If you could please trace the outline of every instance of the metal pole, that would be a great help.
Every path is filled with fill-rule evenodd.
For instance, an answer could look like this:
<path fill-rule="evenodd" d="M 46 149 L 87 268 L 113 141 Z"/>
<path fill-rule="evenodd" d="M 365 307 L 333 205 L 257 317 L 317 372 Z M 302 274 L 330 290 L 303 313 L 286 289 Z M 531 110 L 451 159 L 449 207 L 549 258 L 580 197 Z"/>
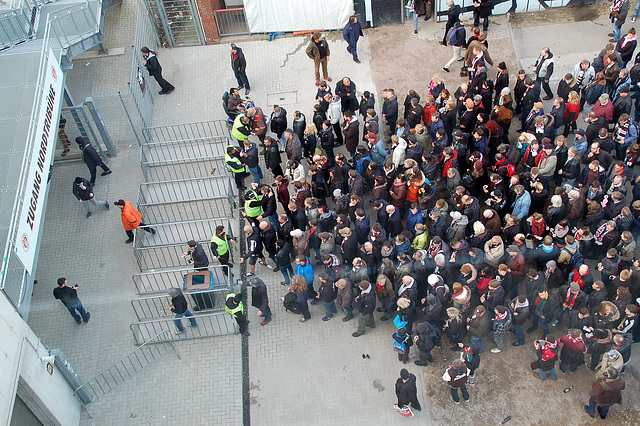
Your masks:
<path fill-rule="evenodd" d="M 109 155 L 113 157 L 117 156 L 117 151 L 103 121 L 94 101 L 92 97 L 86 97 L 84 104 L 88 109 L 96 125 L 104 143 Z"/>
<path fill-rule="evenodd" d="M 141 146 L 141 142 L 136 129 L 133 123 L 130 115 L 128 112 L 127 108 L 120 91 L 118 91 L 118 96 L 121 102 L 126 115 L 131 126 L 134 134 L 139 145 L 140 146 Z"/>

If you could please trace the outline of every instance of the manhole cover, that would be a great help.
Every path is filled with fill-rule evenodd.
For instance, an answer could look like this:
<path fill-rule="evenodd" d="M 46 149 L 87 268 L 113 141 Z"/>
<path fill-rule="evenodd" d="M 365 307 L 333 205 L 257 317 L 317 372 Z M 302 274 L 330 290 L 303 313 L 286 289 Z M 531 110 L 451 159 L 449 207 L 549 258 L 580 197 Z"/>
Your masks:
<path fill-rule="evenodd" d="M 267 96 L 267 101 L 268 105 L 291 105 L 297 103 L 297 91 L 291 91 L 289 92 L 285 92 L 269 94 Z"/>

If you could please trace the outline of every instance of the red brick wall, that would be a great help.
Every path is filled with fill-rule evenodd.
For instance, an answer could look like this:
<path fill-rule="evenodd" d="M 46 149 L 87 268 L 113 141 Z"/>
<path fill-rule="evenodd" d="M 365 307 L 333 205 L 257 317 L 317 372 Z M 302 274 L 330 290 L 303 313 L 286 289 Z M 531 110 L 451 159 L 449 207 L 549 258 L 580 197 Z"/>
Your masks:
<path fill-rule="evenodd" d="M 204 31 L 206 42 L 208 44 L 219 44 L 220 38 L 214 15 L 213 10 L 225 8 L 223 0 L 196 0 L 202 26 Z"/>

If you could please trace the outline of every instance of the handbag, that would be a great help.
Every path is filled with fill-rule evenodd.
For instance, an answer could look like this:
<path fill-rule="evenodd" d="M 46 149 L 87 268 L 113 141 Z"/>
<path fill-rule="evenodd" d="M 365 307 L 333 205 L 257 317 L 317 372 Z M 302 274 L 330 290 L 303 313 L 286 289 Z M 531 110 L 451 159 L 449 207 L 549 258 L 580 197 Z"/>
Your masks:
<path fill-rule="evenodd" d="M 408 322 L 404 320 L 402 316 L 398 314 L 394 319 L 393 322 L 397 329 L 400 329 L 404 327 L 408 324 Z"/>

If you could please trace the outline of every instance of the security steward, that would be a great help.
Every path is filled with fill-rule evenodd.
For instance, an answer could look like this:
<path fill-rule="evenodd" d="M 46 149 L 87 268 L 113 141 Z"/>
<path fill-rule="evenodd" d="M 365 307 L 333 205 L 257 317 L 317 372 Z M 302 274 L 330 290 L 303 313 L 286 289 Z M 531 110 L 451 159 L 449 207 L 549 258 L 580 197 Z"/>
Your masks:
<path fill-rule="evenodd" d="M 263 207 L 264 202 L 258 194 L 256 190 L 253 189 L 245 192 L 244 213 L 247 219 L 257 226 L 259 226 L 260 218 L 263 212 Z"/>
<path fill-rule="evenodd" d="M 229 271 L 234 265 L 229 261 L 230 255 L 230 243 L 234 243 L 226 234 L 224 226 L 220 225 L 216 227 L 215 233 L 212 237 L 210 243 L 210 248 L 213 255 L 217 258 L 221 265 L 225 265 L 229 267 Z M 228 273 L 227 268 L 223 268 L 223 272 L 227 277 Z"/>
<path fill-rule="evenodd" d="M 235 117 L 231 132 L 232 136 L 238 141 L 238 147 L 241 148 L 243 147 L 243 143 L 250 135 L 255 134 L 253 131 L 250 118 L 243 113 Z"/>
<path fill-rule="evenodd" d="M 236 184 L 238 190 L 245 190 L 246 188 L 244 185 L 244 179 L 248 174 L 244 165 L 240 157 L 240 152 L 235 146 L 229 145 L 225 152 L 225 161 L 226 165 L 230 168 L 233 173 Z"/>
<path fill-rule="evenodd" d="M 225 307 L 225 311 L 232 315 L 235 319 L 239 327 L 241 334 L 248 337 L 250 334 L 247 329 L 249 322 L 246 317 L 243 303 L 241 294 L 229 293 L 226 298 Z"/>

